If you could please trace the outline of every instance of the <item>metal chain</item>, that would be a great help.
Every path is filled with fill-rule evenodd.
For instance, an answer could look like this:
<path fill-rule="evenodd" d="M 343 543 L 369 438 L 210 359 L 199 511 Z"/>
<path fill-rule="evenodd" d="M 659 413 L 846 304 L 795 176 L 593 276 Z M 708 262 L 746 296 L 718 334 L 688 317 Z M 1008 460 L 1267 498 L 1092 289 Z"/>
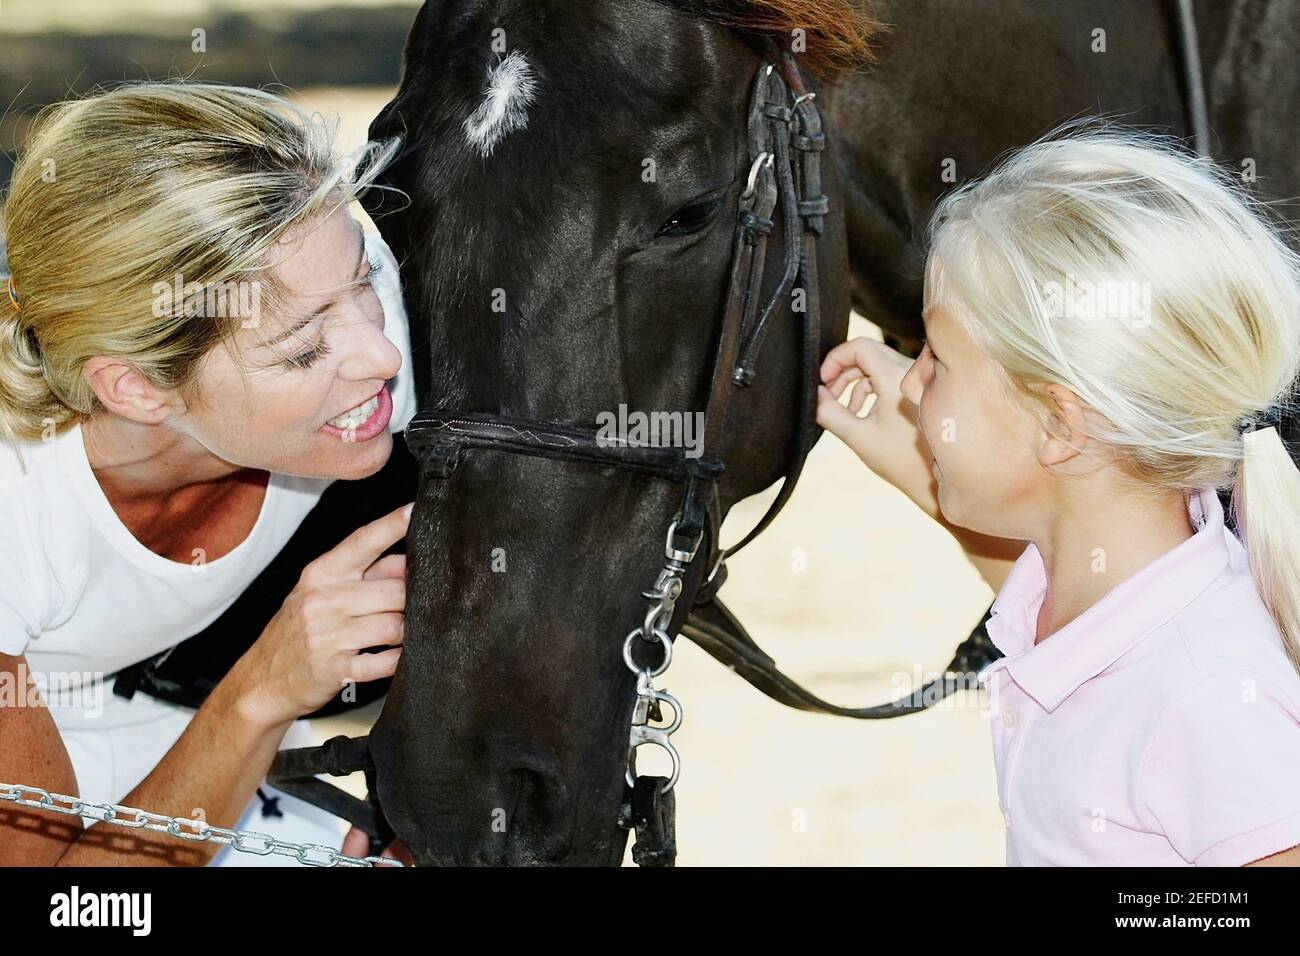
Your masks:
<path fill-rule="evenodd" d="M 271 835 L 249 830 L 243 831 L 214 826 L 196 819 L 168 816 L 114 804 L 101 803 L 51 792 L 35 787 L 0 783 L 0 801 L 43 811 L 82 817 L 131 829 L 141 829 L 162 833 L 189 842 L 213 842 L 232 847 L 235 851 L 261 856 L 272 854 L 293 857 L 303 865 L 322 867 L 345 866 L 349 867 L 404 866 L 400 861 L 378 856 L 360 858 L 348 856 L 331 847 L 317 844 L 298 844 L 277 840 Z"/>
<path fill-rule="evenodd" d="M 680 702 L 665 690 L 655 689 L 654 678 L 666 672 L 672 660 L 672 640 L 667 631 L 673 617 L 676 603 L 683 589 L 683 575 L 699 548 L 703 535 L 699 535 L 687 551 L 673 547 L 677 524 L 674 520 L 669 527 L 665 542 L 665 564 L 652 588 L 641 595 L 651 602 L 641 627 L 632 629 L 624 640 L 623 657 L 627 666 L 637 678 L 637 696 L 631 723 L 626 781 L 629 786 L 635 786 L 635 751 L 644 744 L 655 744 L 667 751 L 672 759 L 671 775 L 662 792 L 667 793 L 676 785 L 680 772 L 680 755 L 669 738 L 681 725 L 683 713 Z M 632 655 L 632 648 L 636 640 L 661 644 L 664 658 L 655 669 L 637 667 Z M 672 707 L 673 720 L 665 726 L 651 725 L 650 720 L 662 721 L 661 703 L 665 701 Z"/>

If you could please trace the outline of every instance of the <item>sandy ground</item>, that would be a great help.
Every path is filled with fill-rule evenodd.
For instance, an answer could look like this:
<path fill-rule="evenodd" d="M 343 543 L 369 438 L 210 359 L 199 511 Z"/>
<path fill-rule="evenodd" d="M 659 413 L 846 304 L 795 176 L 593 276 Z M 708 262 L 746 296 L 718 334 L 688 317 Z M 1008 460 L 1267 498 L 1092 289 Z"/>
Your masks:
<path fill-rule="evenodd" d="M 886 721 L 860 722 L 793 711 L 773 703 L 690 643 L 681 641 L 671 669 L 659 682 L 682 700 L 686 719 L 674 739 L 684 761 L 678 792 L 678 840 L 680 865 L 1001 865 L 1004 860 L 1004 829 L 997 803 L 987 716 L 978 694 L 964 691 L 930 712 Z M 722 597 L 784 669 L 828 699 L 855 705 L 888 701 L 945 665 L 993 596 L 948 534 L 872 473 L 830 435 L 812 453 L 795 497 L 774 525 L 734 561 Z M 341 115 L 340 142 L 346 147 L 362 142 L 370 119 L 387 100 L 391 91 L 313 89 L 299 95 L 310 108 Z M 739 505 L 729 517 L 724 538 L 734 542 L 761 515 L 774 491 Z M 378 708 L 316 723 L 319 740 L 341 733 L 364 733 Z M 852 334 L 870 334 L 869 324 L 855 316 Z M 652 772 L 657 752 L 642 765 Z"/>

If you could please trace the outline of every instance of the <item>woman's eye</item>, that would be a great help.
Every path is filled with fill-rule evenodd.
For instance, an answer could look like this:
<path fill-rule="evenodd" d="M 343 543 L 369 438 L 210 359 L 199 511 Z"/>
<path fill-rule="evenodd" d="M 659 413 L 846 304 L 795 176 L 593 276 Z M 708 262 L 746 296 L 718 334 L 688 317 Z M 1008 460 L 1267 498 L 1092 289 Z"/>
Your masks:
<path fill-rule="evenodd" d="M 302 353 L 287 358 L 284 363 L 288 367 L 299 369 L 308 369 L 329 352 L 329 346 L 324 341 Z"/>
<path fill-rule="evenodd" d="M 660 226 L 656 234 L 656 238 L 687 235 L 700 231 L 707 225 L 722 204 L 722 196 L 717 198 L 691 204 L 677 211 L 673 216 Z"/>
<path fill-rule="evenodd" d="M 363 280 L 363 283 L 368 286 L 372 286 L 382 271 L 382 267 L 377 263 L 372 265 L 368 272 Z"/>

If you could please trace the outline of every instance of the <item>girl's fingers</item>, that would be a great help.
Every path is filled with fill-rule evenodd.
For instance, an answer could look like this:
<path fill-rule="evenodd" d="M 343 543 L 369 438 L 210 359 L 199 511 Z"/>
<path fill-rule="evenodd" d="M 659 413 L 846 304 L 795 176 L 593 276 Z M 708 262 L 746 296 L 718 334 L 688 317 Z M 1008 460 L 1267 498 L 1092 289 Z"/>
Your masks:
<path fill-rule="evenodd" d="M 851 443 L 850 438 L 855 434 L 860 434 L 859 430 L 865 422 L 837 400 L 825 386 L 819 386 L 819 400 L 817 408 L 817 422 L 820 426 L 843 440 Z"/>
<path fill-rule="evenodd" d="M 866 380 L 859 382 L 855 387 L 849 403 L 848 408 L 855 416 L 861 411 L 869 395 L 873 393 Z"/>
<path fill-rule="evenodd" d="M 858 365 L 859 343 L 866 340 L 860 338 L 840 343 L 829 351 L 821 366 L 821 378 L 824 383 L 828 383 L 840 374 L 844 369 Z"/>
<path fill-rule="evenodd" d="M 841 372 L 830 386 L 830 390 L 837 398 L 841 396 L 845 387 L 856 381 L 862 381 L 866 387 L 870 388 L 870 379 L 865 377 L 864 371 L 856 367 L 852 367 Z"/>
<path fill-rule="evenodd" d="M 854 349 L 853 342 L 841 342 L 835 348 L 827 352 L 826 357 L 822 361 L 822 382 L 829 382 L 847 368 L 851 367 L 856 364 L 854 360 Z"/>

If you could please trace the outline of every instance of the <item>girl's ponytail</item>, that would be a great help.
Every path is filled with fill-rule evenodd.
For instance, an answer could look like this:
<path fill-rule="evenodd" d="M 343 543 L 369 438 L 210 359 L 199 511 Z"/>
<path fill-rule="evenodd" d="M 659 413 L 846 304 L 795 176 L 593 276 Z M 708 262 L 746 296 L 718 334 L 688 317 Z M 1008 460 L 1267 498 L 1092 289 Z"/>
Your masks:
<path fill-rule="evenodd" d="M 1282 636 L 1284 649 L 1296 669 L 1300 672 L 1300 553 L 1300 470 L 1287 451 L 1277 425 L 1249 430 L 1243 434 L 1243 455 L 1233 490 L 1232 506 L 1238 528 L 1249 556 L 1250 567 L 1260 595 L 1273 617 Z"/>

